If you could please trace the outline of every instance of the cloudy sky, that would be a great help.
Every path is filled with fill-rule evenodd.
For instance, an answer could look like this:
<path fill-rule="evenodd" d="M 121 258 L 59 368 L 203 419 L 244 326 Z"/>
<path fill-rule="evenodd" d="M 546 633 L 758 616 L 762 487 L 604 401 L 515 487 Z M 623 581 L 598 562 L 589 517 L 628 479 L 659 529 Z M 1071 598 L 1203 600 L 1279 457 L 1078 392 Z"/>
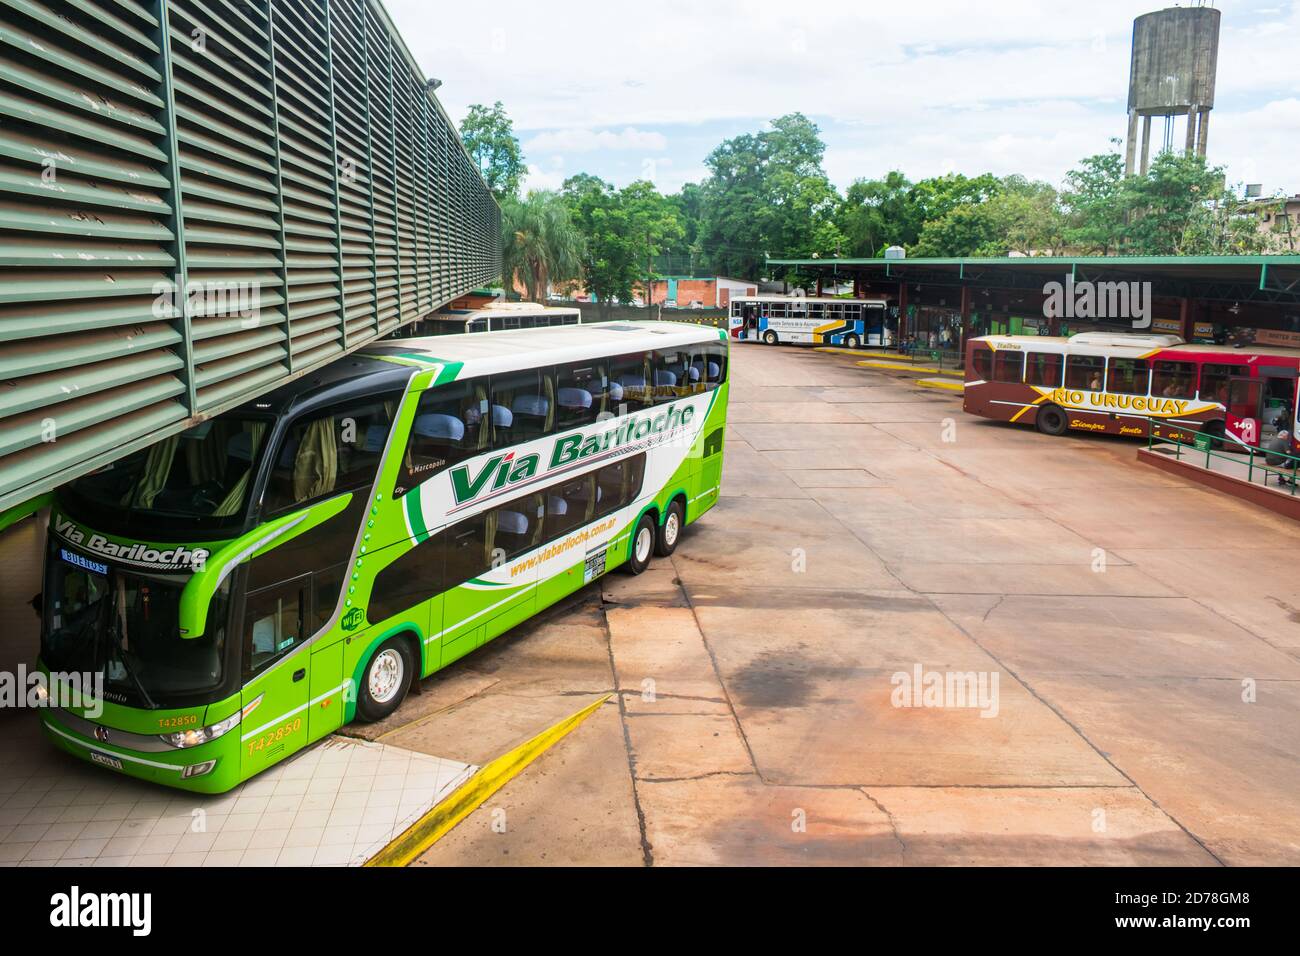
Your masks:
<path fill-rule="evenodd" d="M 426 74 L 444 80 L 438 96 L 458 123 L 471 103 L 501 100 L 515 123 L 529 167 L 528 186 L 555 187 L 575 172 L 588 171 L 620 184 L 647 177 L 666 193 L 704 177 L 704 158 L 723 138 L 762 129 L 770 118 L 800 110 L 820 124 L 827 147 L 825 167 L 838 187 L 897 168 L 915 179 L 946 172 L 1023 174 L 1057 183 L 1080 157 L 1106 150 L 1111 137 L 1124 137 L 1132 20 L 1161 4 L 1134 0 L 1001 0 L 983 5 L 966 0 L 800 0 L 661 0 L 653 4 L 595 0 L 489 0 L 473 3 L 385 0 L 389 11 Z M 1219 0 L 1223 16 L 1216 108 L 1210 122 L 1210 160 L 1227 168 L 1230 181 L 1263 183 L 1266 192 L 1300 192 L 1300 0 Z"/>

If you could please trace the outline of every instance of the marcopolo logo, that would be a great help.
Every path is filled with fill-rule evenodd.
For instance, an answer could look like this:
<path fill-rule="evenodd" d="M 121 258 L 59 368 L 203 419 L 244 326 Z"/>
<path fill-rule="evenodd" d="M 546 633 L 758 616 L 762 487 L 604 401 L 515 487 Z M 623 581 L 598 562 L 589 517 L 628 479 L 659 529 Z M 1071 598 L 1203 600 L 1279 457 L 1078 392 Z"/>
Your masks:
<path fill-rule="evenodd" d="M 628 418 L 615 427 L 596 434 L 577 433 L 560 438 L 553 445 L 546 470 L 559 468 L 651 437 L 660 438 L 690 424 L 695 416 L 695 408 L 689 405 L 681 407 L 675 405 L 657 414 Z M 452 469 L 450 474 L 453 495 L 457 504 L 463 504 L 477 498 L 486 490 L 495 491 L 534 478 L 541 469 L 541 454 L 532 453 L 516 457 L 515 451 L 492 456 L 475 475 L 464 465 Z"/>
<path fill-rule="evenodd" d="M 1117 319 L 1131 322 L 1133 329 L 1150 329 L 1152 322 L 1152 284 L 1148 282 L 1108 282 L 1076 281 L 1073 275 L 1067 275 L 1064 282 L 1049 282 L 1044 285 L 1044 315 L 1048 318 L 1087 319 Z"/>
<path fill-rule="evenodd" d="M 118 927 L 130 928 L 136 937 L 150 935 L 152 898 L 150 893 L 107 893 L 83 892 L 74 884 L 68 892 L 51 895 L 50 926 L 58 928 L 95 928 Z"/>

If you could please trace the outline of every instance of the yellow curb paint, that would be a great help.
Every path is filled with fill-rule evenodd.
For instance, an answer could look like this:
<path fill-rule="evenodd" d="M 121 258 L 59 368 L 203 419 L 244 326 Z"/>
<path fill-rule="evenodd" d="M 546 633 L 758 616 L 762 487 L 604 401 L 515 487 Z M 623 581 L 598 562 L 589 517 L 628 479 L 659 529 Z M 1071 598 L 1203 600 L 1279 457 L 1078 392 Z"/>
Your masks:
<path fill-rule="evenodd" d="M 406 867 L 425 852 L 466 817 L 546 751 L 578 726 L 614 695 L 610 694 L 599 699 L 544 731 L 518 747 L 481 768 L 454 792 L 438 804 L 364 864 L 368 867 Z"/>
<path fill-rule="evenodd" d="M 964 383 L 935 379 L 918 379 L 914 384 L 919 387 L 940 389 L 958 392 L 964 392 Z"/>
<path fill-rule="evenodd" d="M 878 346 L 872 346 L 862 347 L 858 349 L 850 349 L 846 347 L 823 346 L 821 347 L 814 347 L 814 351 L 826 353 L 841 354 L 859 356 L 866 354 L 878 353 L 891 351 Z"/>
<path fill-rule="evenodd" d="M 939 374 L 964 378 L 965 372 L 961 370 L 953 370 L 930 367 L 870 360 L 854 363 L 861 367 L 914 372 L 929 374 Z"/>

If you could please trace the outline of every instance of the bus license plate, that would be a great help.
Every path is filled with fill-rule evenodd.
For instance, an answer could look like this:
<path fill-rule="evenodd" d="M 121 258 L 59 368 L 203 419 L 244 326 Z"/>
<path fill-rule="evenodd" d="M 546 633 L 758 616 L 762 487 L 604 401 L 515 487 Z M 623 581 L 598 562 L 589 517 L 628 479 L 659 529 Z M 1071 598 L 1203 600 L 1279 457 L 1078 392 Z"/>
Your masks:
<path fill-rule="evenodd" d="M 123 765 L 120 759 L 96 752 L 90 750 L 89 755 L 90 759 L 94 762 L 117 770 L 123 770 Z"/>
<path fill-rule="evenodd" d="M 602 548 L 600 551 L 587 555 L 584 568 L 584 584 L 589 583 L 604 573 L 606 568 L 606 559 L 607 549 Z"/>

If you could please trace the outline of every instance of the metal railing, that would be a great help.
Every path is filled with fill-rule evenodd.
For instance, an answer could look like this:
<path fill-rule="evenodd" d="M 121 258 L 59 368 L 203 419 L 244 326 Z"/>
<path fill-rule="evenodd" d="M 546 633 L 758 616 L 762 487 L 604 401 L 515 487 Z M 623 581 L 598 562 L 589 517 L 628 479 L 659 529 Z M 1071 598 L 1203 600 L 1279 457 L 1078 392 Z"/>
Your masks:
<path fill-rule="evenodd" d="M 1289 486 L 1289 493 L 1294 497 L 1297 492 L 1297 474 L 1300 470 L 1300 456 L 1288 453 L 1265 450 L 1237 443 L 1229 453 L 1214 446 L 1237 440 L 1180 426 L 1174 435 L 1162 435 L 1158 425 L 1151 429 L 1148 438 L 1148 449 L 1154 451 L 1157 444 L 1174 446 L 1174 458 L 1181 461 L 1185 449 L 1189 449 L 1188 456 L 1205 454 L 1205 470 L 1212 470 L 1212 460 L 1217 459 L 1239 465 L 1245 464 L 1248 482 L 1253 484 L 1257 472 L 1262 475 L 1261 485 L 1268 487 L 1268 475 L 1277 475 L 1279 486 Z M 1281 466 L 1268 464 L 1268 459 L 1283 459 L 1287 464 Z M 1193 436 L 1191 442 L 1182 440 L 1185 435 Z M 1247 457 L 1244 463 L 1241 457 L 1244 453 Z"/>

